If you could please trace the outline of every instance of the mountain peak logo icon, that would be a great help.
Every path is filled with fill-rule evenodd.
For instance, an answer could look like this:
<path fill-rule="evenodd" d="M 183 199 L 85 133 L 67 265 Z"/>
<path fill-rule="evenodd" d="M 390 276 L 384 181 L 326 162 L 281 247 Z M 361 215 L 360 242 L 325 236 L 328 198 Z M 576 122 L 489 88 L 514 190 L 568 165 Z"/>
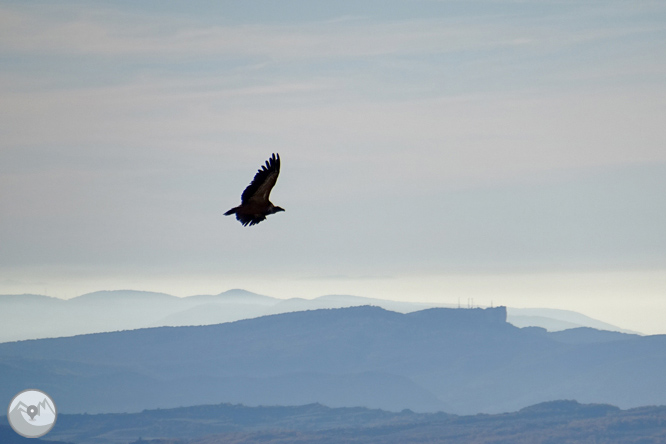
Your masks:
<path fill-rule="evenodd" d="M 55 423 L 57 416 L 57 412 L 55 404 L 51 397 L 41 390 L 33 389 L 28 389 L 17 394 L 10 403 L 8 410 L 8 420 L 11 427 L 20 435 L 29 438 L 35 438 L 43 436 L 51 430 Z"/>

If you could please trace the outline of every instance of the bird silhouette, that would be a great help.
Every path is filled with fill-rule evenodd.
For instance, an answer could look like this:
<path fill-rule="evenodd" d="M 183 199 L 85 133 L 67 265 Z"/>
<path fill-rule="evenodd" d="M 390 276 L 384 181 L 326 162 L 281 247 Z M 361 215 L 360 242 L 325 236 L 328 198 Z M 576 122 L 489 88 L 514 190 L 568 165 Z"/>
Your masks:
<path fill-rule="evenodd" d="M 273 205 L 269 199 L 270 193 L 276 182 L 280 171 L 280 157 L 274 153 L 257 172 L 252 181 L 243 192 L 241 198 L 241 205 L 228 210 L 225 215 L 230 215 L 235 214 L 238 221 L 244 226 L 257 224 L 266 219 L 266 216 L 286 210 L 278 206 Z"/>

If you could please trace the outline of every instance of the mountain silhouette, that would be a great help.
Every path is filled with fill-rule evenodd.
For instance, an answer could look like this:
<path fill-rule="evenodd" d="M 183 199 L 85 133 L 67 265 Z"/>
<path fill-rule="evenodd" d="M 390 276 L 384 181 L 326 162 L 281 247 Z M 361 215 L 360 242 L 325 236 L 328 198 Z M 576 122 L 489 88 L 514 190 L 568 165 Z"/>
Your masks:
<path fill-rule="evenodd" d="M 639 336 L 582 329 L 563 334 L 532 327 L 520 329 L 506 322 L 506 308 L 460 309 L 435 308 L 404 314 L 369 306 L 287 313 L 228 323 L 194 327 L 167 327 L 0 344 L 0 378 L 6 382 L 0 389 L 2 395 L 14 394 L 28 384 L 38 383 L 56 399 L 61 412 L 119 412 L 223 402 L 242 403 L 249 405 L 294 405 L 317 402 L 334 407 L 359 406 L 392 410 L 437 411 L 464 413 L 511 411 L 540 402 L 558 399 L 575 399 L 587 403 L 610 403 L 625 408 L 666 403 L 666 381 L 662 376 L 666 363 L 666 336 Z"/>
<path fill-rule="evenodd" d="M 63 414 L 58 419 L 58 427 L 50 432 L 49 439 L 66 439 L 81 444 L 212 444 L 233 442 L 238 444 L 295 443 L 417 444 L 448 443 L 551 443 L 560 442 L 575 443 L 602 442 L 609 444 L 639 443 L 644 444 L 663 444 L 666 433 L 662 425 L 666 418 L 666 407 L 645 407 L 623 411 L 615 406 L 599 404 L 581 404 L 572 400 L 559 400 L 526 407 L 516 412 L 493 415 L 460 416 L 441 413 L 416 413 L 412 411 L 390 412 L 376 409 L 352 408 L 331 408 L 318 404 L 295 406 L 273 406 L 251 407 L 227 404 L 205 405 L 168 409 L 145 410 L 135 413 L 89 415 L 85 414 Z M 11 436 L 3 435 L 3 418 L 0 416 L 0 443 L 15 444 Z"/>
<path fill-rule="evenodd" d="M 215 295 L 198 295 L 181 298 L 162 293 L 129 290 L 101 291 L 90 293 L 66 300 L 37 295 L 0 295 L 0 325 L 4 326 L 0 334 L 0 342 L 56 337 L 164 326 L 180 326 L 209 325 L 289 312 L 328 308 L 342 308 L 354 306 L 371 305 L 402 313 L 408 313 L 436 307 L 452 307 L 444 304 L 391 301 L 348 295 L 326 295 L 312 299 L 292 298 L 283 300 L 238 289 L 234 289 Z M 546 309 L 510 309 L 508 311 L 508 321 L 519 327 L 538 326 L 553 331 L 581 327 L 627 332 L 619 328 L 571 311 Z"/>
<path fill-rule="evenodd" d="M 38 438 L 26 438 L 19 435 L 7 425 L 0 424 L 0 443 L 5 444 L 75 444 L 70 441 L 66 442 L 58 440 L 54 440 L 48 435 L 50 439 L 49 440 L 45 440 Z"/>

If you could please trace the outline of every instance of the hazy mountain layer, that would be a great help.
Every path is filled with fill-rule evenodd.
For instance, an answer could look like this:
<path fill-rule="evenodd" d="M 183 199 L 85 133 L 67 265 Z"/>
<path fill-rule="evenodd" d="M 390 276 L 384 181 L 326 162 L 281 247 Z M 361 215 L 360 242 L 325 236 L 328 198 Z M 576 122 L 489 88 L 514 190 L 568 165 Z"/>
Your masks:
<path fill-rule="evenodd" d="M 131 442 L 147 444 L 280 443 L 363 443 L 399 444 L 480 442 L 487 443 L 528 443 L 532 444 L 560 442 L 622 444 L 631 443 L 660 444 L 666 441 L 666 407 L 646 407 L 624 411 L 609 405 L 585 405 L 572 401 L 555 401 L 528 407 L 517 412 L 493 415 L 460 416 L 444 414 L 419 414 L 406 410 L 398 413 L 360 408 L 330 408 L 317 404 L 292 407 L 248 407 L 228 404 L 208 405 L 174 409 L 148 410 L 133 414 L 60 415 L 57 425 L 49 435 L 49 439 L 64 439 L 81 444 L 126 444 Z M 0 437 L 5 428 L 0 424 Z"/>
<path fill-rule="evenodd" d="M 125 290 L 121 291 L 101 291 L 66 300 L 37 295 L 0 295 L 0 342 L 45 338 L 163 326 L 211 325 L 273 314 L 324 308 L 340 308 L 353 306 L 372 305 L 398 312 L 407 313 L 446 305 L 420 303 L 400 302 L 345 295 L 329 295 L 311 299 L 295 298 L 284 300 L 256 294 L 242 290 L 232 290 L 216 295 L 202 295 L 180 298 L 161 293 L 156 293 Z M 615 326 L 601 322 L 571 311 L 543 309 L 509 309 L 508 321 L 519 327 L 540 326 L 552 331 L 581 327 L 627 332 Z"/>
<path fill-rule="evenodd" d="M 334 407 L 359 406 L 392 410 L 440 411 L 464 413 L 512 411 L 545 400 L 576 399 L 582 402 L 607 403 L 627 408 L 643 405 L 666 404 L 666 336 L 638 336 L 584 329 L 551 333 L 539 328 L 518 328 L 506 322 L 506 308 L 482 309 L 432 309 L 403 314 L 368 306 L 289 313 L 217 325 L 193 327 L 168 327 L 0 344 L 0 395 L 9 398 L 26 387 L 37 387 L 52 395 L 61 412 L 122 412 L 222 402 L 241 403 L 248 405 L 295 405 L 317 402 Z"/>

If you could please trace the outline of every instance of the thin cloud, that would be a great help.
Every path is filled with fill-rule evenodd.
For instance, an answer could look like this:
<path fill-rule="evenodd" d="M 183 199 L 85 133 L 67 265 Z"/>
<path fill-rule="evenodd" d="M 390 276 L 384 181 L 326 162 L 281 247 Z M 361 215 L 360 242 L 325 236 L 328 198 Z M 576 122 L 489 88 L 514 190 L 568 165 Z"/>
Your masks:
<path fill-rule="evenodd" d="M 0 11 L 0 48 L 6 52 L 46 53 L 68 55 L 171 57 L 179 55 L 227 55 L 279 58 L 359 57 L 390 55 L 440 53 L 469 50 L 481 50 L 518 45 L 536 45 L 540 47 L 569 45 L 591 39 L 603 39 L 631 32 L 650 32 L 644 27 L 629 29 L 598 25 L 594 28 L 563 26 L 559 20 L 526 17 L 478 16 L 446 18 L 427 18 L 378 23 L 368 18 L 319 21 L 294 25 L 277 25 L 257 24 L 201 26 L 188 20 L 166 15 L 156 16 L 153 21 L 112 10 L 86 10 L 64 14 L 53 14 L 32 8 L 5 8 Z M 573 22 L 582 24 L 583 20 L 579 17 Z"/>

